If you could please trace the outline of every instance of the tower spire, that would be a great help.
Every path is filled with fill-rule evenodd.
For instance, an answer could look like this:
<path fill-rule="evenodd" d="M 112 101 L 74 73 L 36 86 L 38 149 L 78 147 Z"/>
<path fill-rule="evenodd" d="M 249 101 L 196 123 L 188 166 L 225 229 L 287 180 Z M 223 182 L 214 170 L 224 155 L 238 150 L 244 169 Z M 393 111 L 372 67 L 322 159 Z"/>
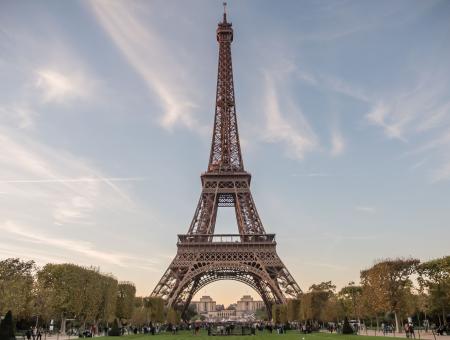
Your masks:
<path fill-rule="evenodd" d="M 226 17 L 226 10 L 227 2 L 223 2 L 224 11 L 223 16 L 223 23 L 226 23 L 227 22 Z"/>
<path fill-rule="evenodd" d="M 231 51 L 231 44 L 233 40 L 233 33 L 232 24 L 227 22 L 226 13 L 226 2 L 224 2 L 224 8 L 223 21 L 219 23 L 216 32 L 217 40 L 219 44 L 219 53 L 217 83 L 215 115 L 212 140 L 211 150 L 208 168 L 208 172 L 240 172 L 244 171 L 238 132 L 236 112 Z"/>

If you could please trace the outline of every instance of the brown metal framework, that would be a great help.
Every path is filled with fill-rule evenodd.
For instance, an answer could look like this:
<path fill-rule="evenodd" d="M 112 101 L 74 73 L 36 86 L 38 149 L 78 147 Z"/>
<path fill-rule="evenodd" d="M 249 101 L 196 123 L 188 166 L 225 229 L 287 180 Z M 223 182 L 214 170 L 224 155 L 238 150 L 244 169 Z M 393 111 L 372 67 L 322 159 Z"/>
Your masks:
<path fill-rule="evenodd" d="M 254 203 L 250 189 L 251 175 L 244 170 L 239 140 L 235 103 L 231 53 L 231 43 L 233 39 L 232 24 L 228 22 L 224 11 L 223 21 L 219 23 L 216 33 L 219 46 L 218 72 L 215 115 L 212 142 L 208 170 L 201 175 L 202 191 L 195 213 L 187 234 L 178 235 L 177 254 L 153 291 L 151 295 L 164 297 L 168 306 L 180 307 L 184 313 L 195 294 L 207 284 L 220 280 L 234 280 L 242 282 L 253 288 L 262 297 L 270 316 L 272 303 L 285 303 L 287 298 L 292 298 L 300 294 L 301 290 L 277 254 L 274 234 L 266 234 Z M 218 207 L 235 207 L 239 235 L 214 234 Z"/>

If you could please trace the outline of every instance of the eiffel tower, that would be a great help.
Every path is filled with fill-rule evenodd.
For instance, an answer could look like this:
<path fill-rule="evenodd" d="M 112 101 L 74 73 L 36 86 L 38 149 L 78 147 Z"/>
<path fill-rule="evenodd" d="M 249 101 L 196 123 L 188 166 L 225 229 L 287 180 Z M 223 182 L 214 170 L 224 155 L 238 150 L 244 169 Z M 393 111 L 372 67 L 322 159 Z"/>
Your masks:
<path fill-rule="evenodd" d="M 297 297 L 302 291 L 277 254 L 276 247 L 275 234 L 267 234 L 259 216 L 250 189 L 251 176 L 244 168 L 240 146 L 237 122 L 232 68 L 231 45 L 233 38 L 232 24 L 228 22 L 224 3 L 223 21 L 219 23 L 216 32 L 219 49 L 218 71 L 215 114 L 211 150 L 207 171 L 201 175 L 202 190 L 196 210 L 187 234 L 178 235 L 177 253 L 174 259 L 150 295 L 164 297 L 167 305 L 181 309 L 183 315 L 194 295 L 206 285 L 219 280 L 237 280 L 252 287 L 260 295 L 266 306 L 268 314 L 271 317 L 271 305 L 276 304 L 285 304 L 287 299 Z M 238 226 L 239 234 L 214 234 L 218 207 L 234 207 Z"/>

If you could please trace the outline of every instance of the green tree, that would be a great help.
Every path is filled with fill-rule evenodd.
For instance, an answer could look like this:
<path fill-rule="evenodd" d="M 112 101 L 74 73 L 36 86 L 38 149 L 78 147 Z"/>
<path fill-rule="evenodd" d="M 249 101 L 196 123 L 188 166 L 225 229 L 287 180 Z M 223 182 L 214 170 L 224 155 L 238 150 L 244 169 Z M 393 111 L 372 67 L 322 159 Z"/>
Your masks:
<path fill-rule="evenodd" d="M 287 305 L 287 318 L 289 322 L 296 321 L 298 321 L 300 318 L 300 314 L 301 300 L 299 299 L 289 299 Z"/>
<path fill-rule="evenodd" d="M 115 318 L 113 322 L 113 324 L 111 328 L 108 333 L 109 336 L 120 336 L 121 334 L 121 330 L 119 326 L 119 324 L 117 318 Z"/>
<path fill-rule="evenodd" d="M 255 315 L 256 320 L 263 320 L 268 321 L 268 319 L 267 310 L 265 306 L 264 306 L 259 309 L 256 310 Z"/>
<path fill-rule="evenodd" d="M 87 322 L 97 324 L 102 320 L 106 322 L 110 321 L 114 317 L 117 294 L 117 281 L 113 278 L 109 276 L 101 274 L 98 269 L 92 268 L 86 268 L 71 264 L 47 264 L 38 273 L 35 288 L 35 302 L 37 313 L 41 315 L 45 315 L 47 319 L 54 318 L 61 320 L 61 331 L 65 332 L 66 317 L 75 317 L 84 324 Z"/>
<path fill-rule="evenodd" d="M 131 319 L 133 315 L 135 299 L 136 289 L 133 283 L 129 282 L 122 282 L 118 284 L 118 291 L 116 307 L 116 315 L 121 322 Z"/>
<path fill-rule="evenodd" d="M 144 303 L 144 298 L 142 297 L 135 297 L 134 309 L 133 314 L 131 319 L 131 323 L 134 325 L 144 325 L 148 320 L 146 310 Z"/>
<path fill-rule="evenodd" d="M 37 294 L 40 298 L 47 299 L 43 305 L 48 309 L 50 314 L 61 320 L 61 332 L 65 332 L 66 317 L 74 317 L 81 314 L 83 307 L 83 268 L 72 264 L 47 264 L 37 273 L 37 282 L 38 290 Z"/>
<path fill-rule="evenodd" d="M 33 272 L 36 270 L 34 261 L 23 261 L 17 258 L 9 258 L 4 260 L 0 261 L 0 314 L 2 315 L 11 310 L 16 316 L 23 317 L 31 316 L 33 283 Z"/>
<path fill-rule="evenodd" d="M 276 304 L 272 305 L 272 319 L 274 323 L 279 324 L 285 324 L 288 320 L 287 309 L 287 305 L 283 304 Z"/>
<path fill-rule="evenodd" d="M 144 299 L 144 308 L 145 306 L 147 312 L 148 320 L 154 322 L 164 322 L 164 301 L 162 298 L 158 297 L 148 297 Z"/>
<path fill-rule="evenodd" d="M 362 294 L 363 290 L 361 286 L 354 285 L 354 282 L 350 282 L 349 284 L 341 289 L 337 295 L 340 302 L 343 310 L 346 316 L 353 318 L 351 319 L 356 319 L 360 320 L 362 304 Z"/>
<path fill-rule="evenodd" d="M 309 288 L 310 300 L 309 306 L 310 310 L 309 315 L 311 320 L 317 322 L 324 319 L 324 312 L 328 302 L 330 298 L 334 296 L 334 292 L 337 287 L 330 281 L 322 282 L 318 284 L 314 284 Z"/>
<path fill-rule="evenodd" d="M 180 321 L 180 316 L 174 308 L 170 307 L 169 307 L 167 311 L 166 319 L 167 323 L 174 325 L 177 325 Z"/>
<path fill-rule="evenodd" d="M 196 305 L 190 304 L 186 310 L 184 316 L 182 317 L 186 320 L 191 320 L 192 318 L 197 316 L 197 311 L 195 306 Z"/>
<path fill-rule="evenodd" d="M 117 299 L 118 291 L 118 281 L 113 277 L 109 275 L 103 275 L 101 282 L 101 301 L 99 305 L 98 312 L 96 319 L 103 322 L 108 323 L 114 320 L 116 308 Z"/>
<path fill-rule="evenodd" d="M 450 309 L 450 256 L 436 259 L 420 264 L 417 268 L 417 273 L 419 274 L 418 281 L 422 289 L 427 289 L 429 297 L 428 300 L 430 309 L 439 313 L 442 317 L 443 323 L 446 324 L 446 316 Z M 438 320 L 441 320 L 440 316 Z"/>

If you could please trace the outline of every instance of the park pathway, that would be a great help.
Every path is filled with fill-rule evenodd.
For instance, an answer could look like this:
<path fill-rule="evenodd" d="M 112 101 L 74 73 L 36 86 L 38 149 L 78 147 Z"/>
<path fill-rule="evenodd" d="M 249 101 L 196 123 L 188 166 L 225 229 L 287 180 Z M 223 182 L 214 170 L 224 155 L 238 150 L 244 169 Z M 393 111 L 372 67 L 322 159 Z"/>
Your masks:
<path fill-rule="evenodd" d="M 432 332 L 427 332 L 416 330 L 415 333 L 415 337 L 409 339 L 424 340 L 450 340 L 450 335 L 444 335 L 440 336 L 435 333 L 434 336 Z M 373 330 L 369 330 L 365 331 L 362 331 L 358 333 L 359 335 L 366 336 L 371 336 L 390 337 L 403 338 L 407 338 L 405 333 L 404 332 L 398 333 L 386 333 L 386 335 L 385 335 L 380 331 L 377 332 Z"/>

